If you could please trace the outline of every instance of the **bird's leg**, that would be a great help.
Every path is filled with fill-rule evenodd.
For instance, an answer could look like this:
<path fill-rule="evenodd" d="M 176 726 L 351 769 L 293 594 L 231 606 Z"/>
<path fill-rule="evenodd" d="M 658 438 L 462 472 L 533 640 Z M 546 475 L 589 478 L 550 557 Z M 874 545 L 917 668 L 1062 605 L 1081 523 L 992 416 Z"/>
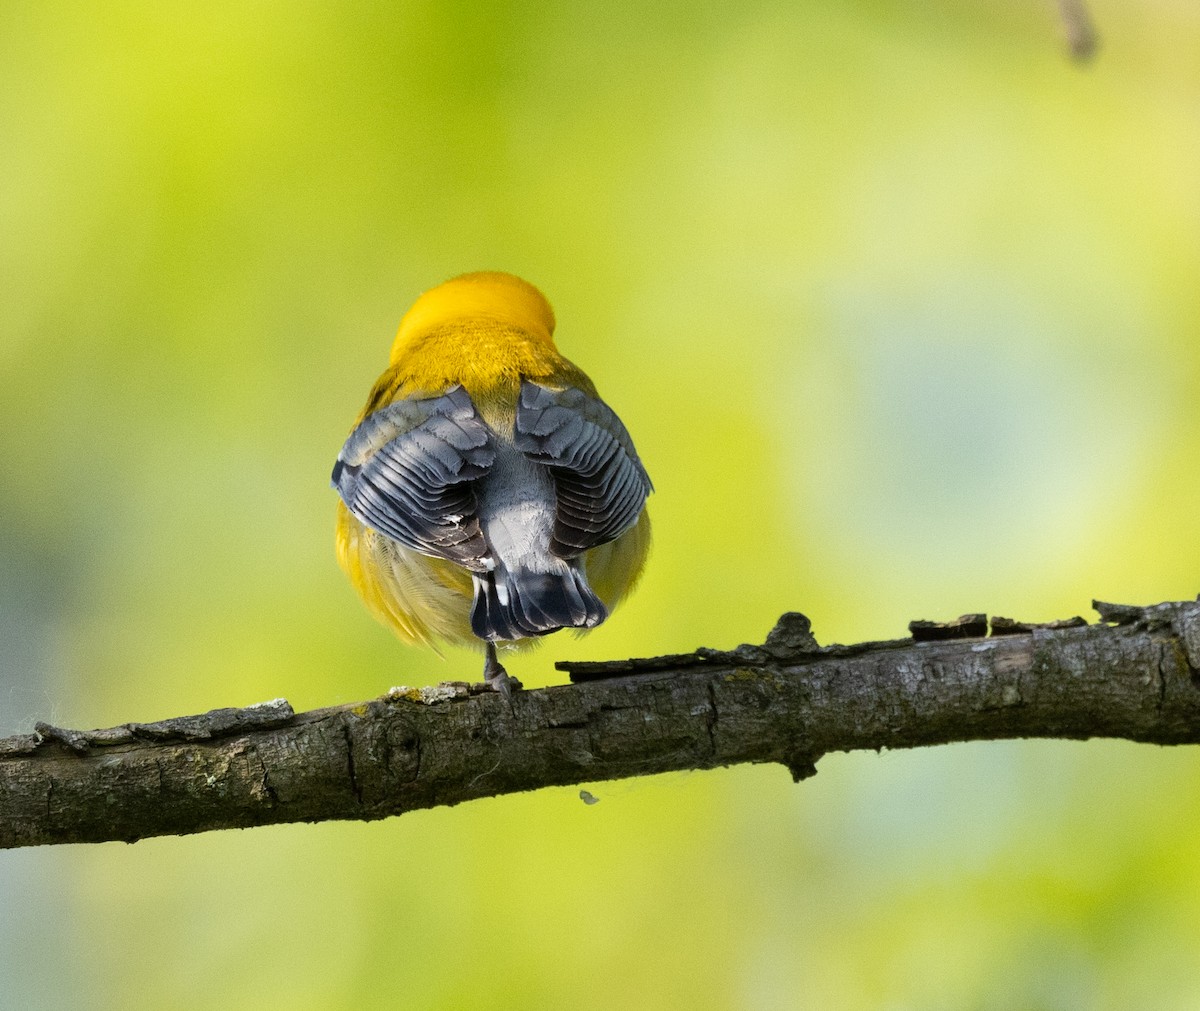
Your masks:
<path fill-rule="evenodd" d="M 488 687 L 503 694 L 506 698 L 510 698 L 513 692 L 522 689 L 522 683 L 517 679 L 509 675 L 503 665 L 499 662 L 494 641 L 487 641 L 486 646 L 486 655 L 484 669 L 484 681 Z"/>

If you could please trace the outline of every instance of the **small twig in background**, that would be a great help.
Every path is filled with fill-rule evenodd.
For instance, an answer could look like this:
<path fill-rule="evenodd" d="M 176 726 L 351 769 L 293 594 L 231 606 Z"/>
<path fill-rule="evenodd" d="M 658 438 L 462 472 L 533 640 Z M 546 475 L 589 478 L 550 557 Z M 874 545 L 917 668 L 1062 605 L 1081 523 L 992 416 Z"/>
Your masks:
<path fill-rule="evenodd" d="M 1071 56 L 1079 62 L 1086 62 L 1094 56 L 1098 45 L 1098 38 L 1094 23 L 1084 0 L 1058 0 L 1060 19 Z"/>

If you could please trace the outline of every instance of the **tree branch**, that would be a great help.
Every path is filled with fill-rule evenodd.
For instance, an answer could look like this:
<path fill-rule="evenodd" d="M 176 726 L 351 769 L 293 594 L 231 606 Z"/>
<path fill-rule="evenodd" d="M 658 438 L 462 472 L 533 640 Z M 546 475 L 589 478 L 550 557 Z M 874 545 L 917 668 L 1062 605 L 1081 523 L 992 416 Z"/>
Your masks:
<path fill-rule="evenodd" d="M 503 695 L 473 693 L 462 683 L 393 691 L 373 701 L 295 714 L 284 700 L 172 720 L 84 732 L 39 725 L 36 733 L 0 740 L 0 847 L 140 838 L 283 822 L 380 818 L 412 810 L 541 787 L 750 762 L 782 763 L 798 781 L 812 774 L 823 753 L 1023 737 L 1084 738 L 1100 736 L 1163 744 L 1200 743 L 1200 602 L 1180 602 L 1144 608 L 1097 604 L 1103 624 L 1087 626 L 1080 619 L 1037 626 L 994 617 L 991 638 L 961 636 L 981 630 L 977 614 L 949 623 L 913 622 L 916 639 L 819 648 L 802 614 L 785 615 L 762 645 L 603 664 L 559 664 L 577 683 Z"/>

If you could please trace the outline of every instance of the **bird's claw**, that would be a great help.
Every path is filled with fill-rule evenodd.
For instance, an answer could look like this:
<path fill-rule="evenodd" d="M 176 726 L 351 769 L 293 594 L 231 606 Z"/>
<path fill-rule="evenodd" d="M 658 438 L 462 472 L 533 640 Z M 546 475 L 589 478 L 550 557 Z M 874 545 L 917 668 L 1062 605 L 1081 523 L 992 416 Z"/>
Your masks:
<path fill-rule="evenodd" d="M 498 692 L 503 695 L 505 699 L 510 701 L 513 693 L 522 689 L 522 682 L 516 678 L 509 675 L 504 667 L 498 660 L 495 653 L 495 647 L 489 643 L 484 669 L 484 682 L 480 690 L 490 690 Z"/>
<path fill-rule="evenodd" d="M 511 699 L 513 693 L 523 688 L 522 681 L 510 675 L 501 667 L 495 675 L 485 671 L 485 687 L 501 694 L 507 699 Z"/>

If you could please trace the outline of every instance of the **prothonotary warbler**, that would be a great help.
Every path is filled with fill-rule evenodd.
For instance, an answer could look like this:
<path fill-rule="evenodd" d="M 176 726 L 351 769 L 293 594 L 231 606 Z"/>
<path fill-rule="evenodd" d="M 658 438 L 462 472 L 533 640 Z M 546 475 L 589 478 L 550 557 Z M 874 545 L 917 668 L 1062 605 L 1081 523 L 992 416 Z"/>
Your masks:
<path fill-rule="evenodd" d="M 497 660 L 497 644 L 522 645 L 562 628 L 587 630 L 601 623 L 638 580 L 651 538 L 645 502 L 653 487 L 623 423 L 598 396 L 590 378 L 555 349 L 553 309 L 539 290 L 513 274 L 482 271 L 457 277 L 421 295 L 401 321 L 387 368 L 376 383 L 334 466 L 331 482 L 339 494 L 336 543 L 339 562 L 370 610 L 405 642 L 471 644 L 485 647 L 484 682 L 507 694 L 521 685 Z"/>

